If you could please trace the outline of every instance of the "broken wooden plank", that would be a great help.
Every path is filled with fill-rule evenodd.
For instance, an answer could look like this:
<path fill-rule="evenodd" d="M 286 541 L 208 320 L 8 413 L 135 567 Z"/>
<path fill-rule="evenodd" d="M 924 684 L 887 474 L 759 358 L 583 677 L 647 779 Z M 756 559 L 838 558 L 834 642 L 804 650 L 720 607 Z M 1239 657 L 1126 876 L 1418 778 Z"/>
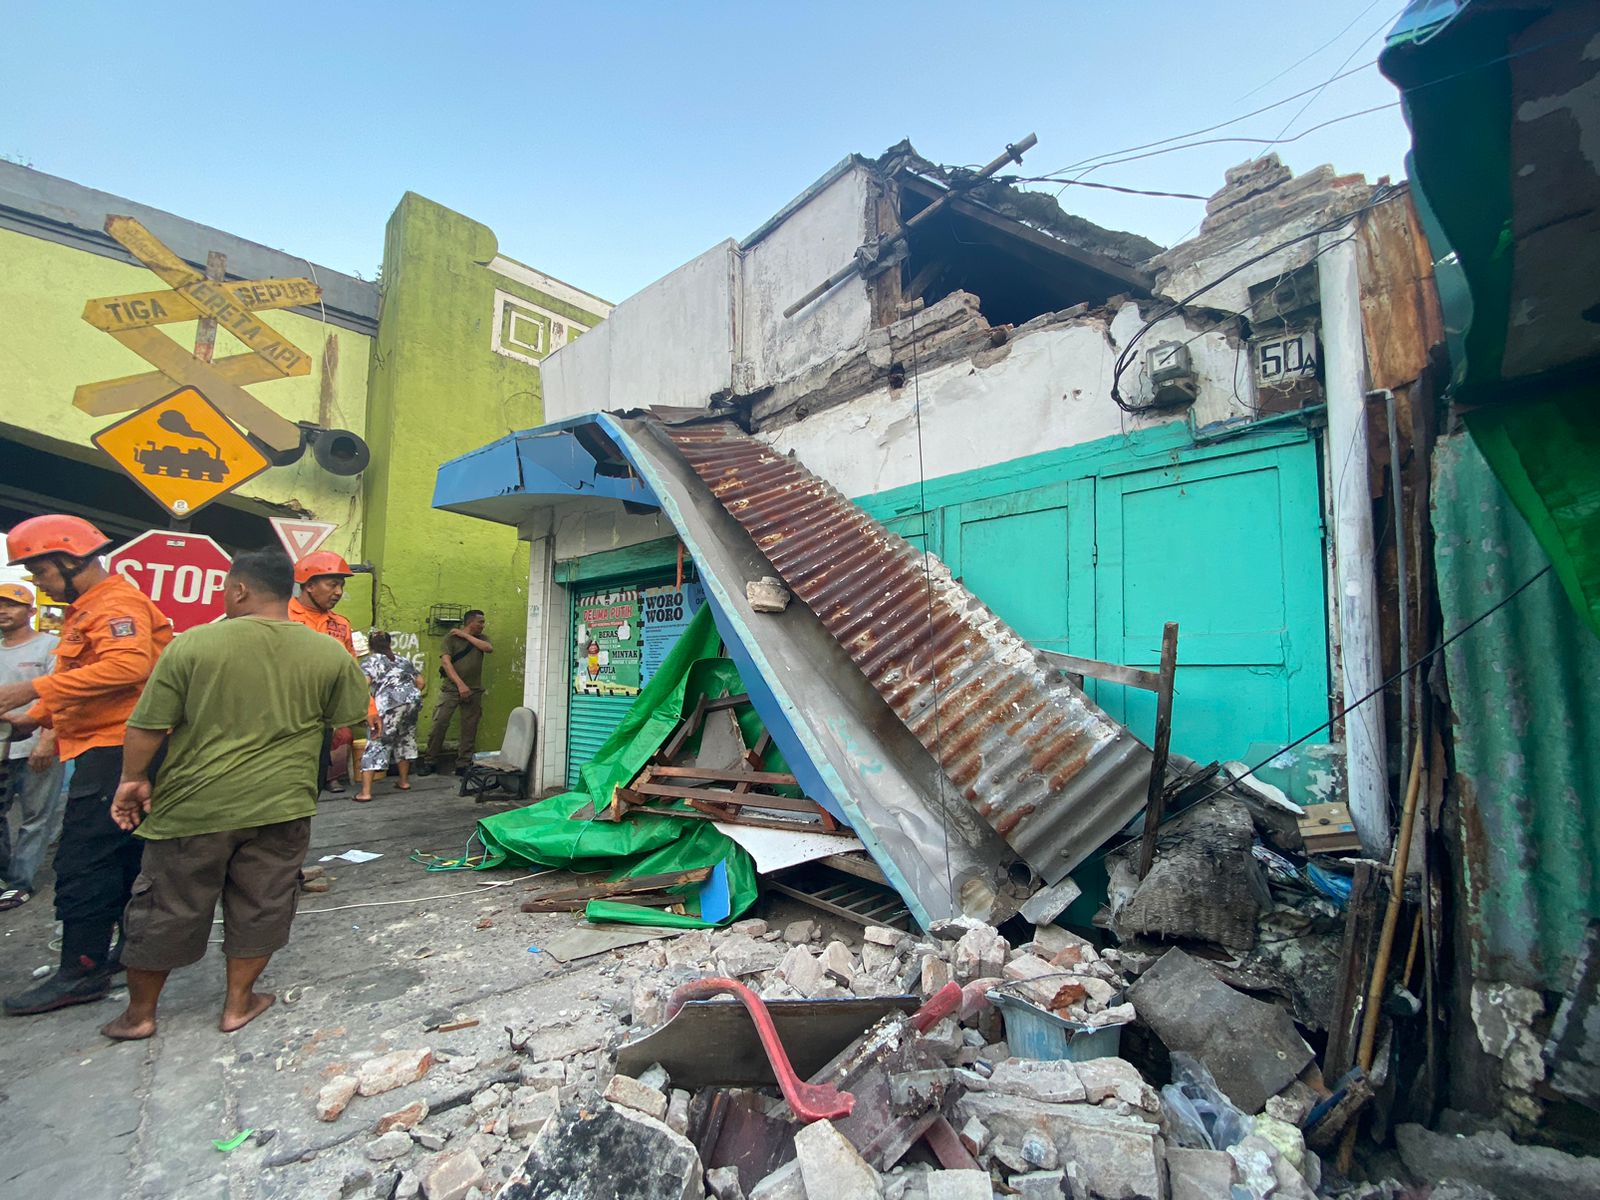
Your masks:
<path fill-rule="evenodd" d="M 706 697 L 702 695 L 689 715 L 683 719 L 655 757 L 662 763 L 670 763 L 682 750 L 688 740 L 699 728 L 704 718 L 708 702 Z"/>
<path fill-rule="evenodd" d="M 737 783 L 762 784 L 773 786 L 798 786 L 796 777 L 789 773 L 752 770 L 747 771 L 689 766 L 653 766 L 647 769 L 653 779 L 678 778 Z"/>
<path fill-rule="evenodd" d="M 713 803 L 735 806 L 748 805 L 786 811 L 792 811 L 815 814 L 821 807 L 809 799 L 779 796 L 753 792 L 739 793 L 734 791 L 651 783 L 636 784 L 630 790 L 642 796 L 670 799 L 701 800 Z"/>
<path fill-rule="evenodd" d="M 1158 692 L 1162 681 L 1159 673 L 1058 652 L 1036 649 L 1035 653 L 1048 663 L 1070 673 L 1154 692 Z"/>
<path fill-rule="evenodd" d="M 697 868 L 688 870 L 633 877 L 557 889 L 541 893 L 532 899 L 540 901 L 577 899 L 585 900 L 610 897 L 629 892 L 650 891 L 702 882 L 709 878 L 712 868 Z"/>

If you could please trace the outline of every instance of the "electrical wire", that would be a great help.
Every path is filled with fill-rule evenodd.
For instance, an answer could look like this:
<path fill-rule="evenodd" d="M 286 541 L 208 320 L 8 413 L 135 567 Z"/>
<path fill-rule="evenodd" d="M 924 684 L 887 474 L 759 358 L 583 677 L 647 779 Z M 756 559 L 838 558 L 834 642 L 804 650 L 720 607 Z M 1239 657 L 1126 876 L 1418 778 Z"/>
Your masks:
<path fill-rule="evenodd" d="M 1106 190 L 1127 194 L 1163 198 L 1176 198 L 1205 201 L 1210 197 L 1198 194 L 1141 189 L 1103 183 L 1074 180 L 1070 180 L 1062 187 L 1075 186 Z M 1004 176 L 995 178 L 995 182 L 1010 185 L 1014 184 L 1043 182 L 1054 183 L 1059 181 L 1045 176 L 1029 177 Z"/>
<path fill-rule="evenodd" d="M 1387 689 L 1402 678 L 1428 662 L 1476 626 L 1495 614 L 1553 570 L 1553 565 L 1546 565 L 1499 601 L 1411 663 L 1404 666 L 1371 690 L 1341 709 L 1328 720 L 1273 752 L 1241 774 L 1228 776 L 1227 780 L 1196 800 L 1195 804 L 1203 803 L 1252 775 L 1275 760 L 1279 756 L 1297 747 L 1327 729 Z"/>
<path fill-rule="evenodd" d="M 1100 160 L 1162 146 L 1215 131 L 1273 110 L 1309 95 L 1319 89 L 1312 87 L 1246 113 L 1212 125 L 1154 141 L 1090 156 L 1051 172 L 1044 173 L 1047 178 L 1063 175 Z M 1375 59 L 1333 78 L 1330 83 L 1378 65 Z"/>
<path fill-rule="evenodd" d="M 496 889 L 507 887 L 533 878 L 546 872 L 537 872 L 508 880 L 485 883 L 474 889 L 409 898 L 363 902 L 313 909 L 298 909 L 296 915 L 301 916 L 362 908 L 421 903 L 427 901 L 452 898 L 468 895 L 484 895 Z"/>
<path fill-rule="evenodd" d="M 1350 52 L 1335 71 L 1335 75 L 1325 82 L 1317 89 L 1285 124 L 1278 136 L 1282 138 L 1294 124 L 1322 95 L 1338 75 L 1374 36 L 1380 34 L 1393 18 L 1386 18 L 1385 22 L 1366 36 Z"/>
<path fill-rule="evenodd" d="M 933 739 L 935 748 L 942 747 L 940 700 L 937 660 L 932 652 L 935 631 L 930 541 L 926 495 L 926 475 L 921 416 L 919 353 L 916 332 L 916 315 L 913 311 L 910 322 L 910 333 L 912 357 L 913 405 L 918 461 L 919 506 L 923 535 L 922 555 L 924 574 L 928 639 L 928 660 L 931 673 L 933 712 Z M 953 909 L 958 907 L 951 864 L 948 801 L 945 791 L 945 777 L 942 765 L 937 774 L 938 806 L 944 842 L 944 858 L 948 893 Z"/>
<path fill-rule="evenodd" d="M 1379 188 L 1377 197 L 1362 206 L 1246 259 L 1200 286 L 1181 299 L 1173 302 L 1150 319 L 1130 337 L 1116 360 L 1110 392 L 1113 401 L 1126 412 L 1139 412 L 1138 408 L 1130 405 L 1122 398 L 1119 385 L 1121 376 L 1131 363 L 1134 348 L 1150 329 L 1166 318 L 1181 311 L 1197 298 L 1238 273 L 1292 246 L 1319 236 L 1358 218 L 1404 193 L 1403 187 Z"/>
<path fill-rule="evenodd" d="M 1369 4 L 1346 24 L 1339 32 L 1316 48 L 1256 87 L 1236 98 L 1236 102 L 1245 100 L 1311 60 L 1336 43 L 1365 16 L 1383 0 L 1372 0 Z"/>

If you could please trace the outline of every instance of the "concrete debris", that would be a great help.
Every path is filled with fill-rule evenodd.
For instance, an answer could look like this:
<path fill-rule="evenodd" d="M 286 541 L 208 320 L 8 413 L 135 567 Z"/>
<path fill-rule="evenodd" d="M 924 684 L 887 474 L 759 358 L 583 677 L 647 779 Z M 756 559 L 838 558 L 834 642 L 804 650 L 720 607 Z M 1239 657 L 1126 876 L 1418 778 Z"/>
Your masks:
<path fill-rule="evenodd" d="M 705 1177 L 707 1187 L 715 1200 L 747 1200 L 742 1186 L 737 1168 L 729 1165 L 708 1170 Z"/>
<path fill-rule="evenodd" d="M 798 1160 L 791 1160 L 760 1181 L 749 1194 L 749 1200 L 809 1200 Z"/>
<path fill-rule="evenodd" d="M 422 1194 L 427 1200 L 466 1200 L 467 1195 L 486 1177 L 482 1162 L 469 1150 L 460 1150 L 439 1155 L 425 1162 L 418 1171 Z"/>
<path fill-rule="evenodd" d="M 816 939 L 819 934 L 819 926 L 814 920 L 804 919 L 787 924 L 783 929 L 782 938 L 785 943 L 791 945 L 802 945 Z"/>
<path fill-rule="evenodd" d="M 776 577 L 767 576 L 755 581 L 749 581 L 746 586 L 746 597 L 753 611 L 760 613 L 782 613 L 787 607 L 791 598 L 790 593 Z"/>
<path fill-rule="evenodd" d="M 419 1099 L 380 1117 L 375 1128 L 376 1133 L 382 1135 L 394 1130 L 409 1131 L 428 1116 L 429 1108 L 427 1101 Z"/>
<path fill-rule="evenodd" d="M 686 1134 L 689 1122 L 691 1097 L 689 1092 L 683 1089 L 672 1089 L 669 1095 L 667 1113 L 664 1121 L 675 1133 Z"/>
<path fill-rule="evenodd" d="M 341 1075 L 331 1079 L 320 1089 L 316 1103 L 316 1112 L 319 1120 L 327 1122 L 335 1121 L 344 1111 L 351 1099 L 358 1093 L 359 1081 L 354 1077 Z"/>
<path fill-rule="evenodd" d="M 507 1131 L 510 1137 L 521 1138 L 537 1133 L 559 1108 L 559 1094 L 557 1090 L 524 1088 L 518 1091 L 507 1113 Z"/>
<path fill-rule="evenodd" d="M 952 951 L 951 962 L 956 981 L 964 983 L 979 979 L 999 976 L 1004 968 L 1010 948 L 1009 942 L 992 927 L 985 924 L 979 924 L 963 933 Z"/>
<path fill-rule="evenodd" d="M 705 1192 L 701 1161 L 693 1144 L 661 1122 L 641 1112 L 612 1103 L 588 1104 L 575 1102 L 562 1107 L 533 1140 L 526 1155 L 497 1196 L 501 1200 L 704 1200 Z"/>
<path fill-rule="evenodd" d="M 419 1126 L 411 1131 L 411 1138 L 426 1151 L 437 1152 L 443 1150 L 448 1141 L 448 1135 L 437 1130 Z"/>
<path fill-rule="evenodd" d="M 365 1147 L 365 1155 L 374 1162 L 383 1162 L 399 1158 L 407 1154 L 412 1150 L 413 1142 L 409 1133 L 402 1129 L 394 1129 L 382 1134 Z"/>
<path fill-rule="evenodd" d="M 1050 924 L 1081 895 L 1081 888 L 1068 876 L 1054 884 L 1039 889 L 1021 906 L 1020 915 L 1029 923 L 1039 926 Z"/>
<path fill-rule="evenodd" d="M 862 1200 L 866 1197 L 882 1197 L 883 1191 L 878 1172 L 867 1163 L 853 1145 L 827 1120 L 821 1120 L 803 1127 L 793 1138 L 807 1200 Z"/>
<path fill-rule="evenodd" d="M 1088 1195 L 1096 1197 L 1161 1197 L 1165 1182 L 1164 1147 L 1158 1126 L 1137 1116 L 1127 1116 L 1084 1103 L 1051 1103 L 987 1092 L 968 1092 L 956 1102 L 953 1118 L 963 1123 L 975 1117 L 993 1132 L 998 1142 L 1020 1147 L 1029 1137 L 1042 1137 L 1054 1145 L 1059 1160 L 1080 1172 Z"/>
<path fill-rule="evenodd" d="M 1503 1200 L 1600 1200 L 1600 1158 L 1576 1157 L 1551 1148 L 1519 1145 L 1501 1131 L 1484 1131 L 1469 1137 L 1428 1131 L 1418 1125 L 1401 1125 L 1394 1133 L 1401 1160 L 1409 1172 L 1422 1181 L 1457 1180 L 1481 1187 Z"/>
<path fill-rule="evenodd" d="M 854 979 L 856 971 L 855 965 L 849 949 L 842 942 L 834 941 L 828 944 L 824 951 L 821 962 L 821 967 L 824 974 L 842 987 L 849 987 Z"/>
<path fill-rule="evenodd" d="M 604 1099 L 645 1114 L 657 1121 L 663 1120 L 667 1114 L 668 1098 L 660 1090 L 630 1076 L 619 1074 L 612 1076 L 603 1093 Z"/>
<path fill-rule="evenodd" d="M 1232 1186 L 1237 1180 L 1237 1169 L 1234 1159 L 1224 1151 L 1192 1149 L 1169 1145 L 1165 1154 L 1170 1200 L 1210 1200 L 1231 1195 Z"/>
<path fill-rule="evenodd" d="M 1262 896 L 1269 893 L 1259 865 L 1251 854 L 1255 826 L 1245 805 L 1224 795 L 1188 810 L 1161 828 L 1161 853 L 1142 882 L 1137 878 L 1138 843 L 1108 856 L 1113 929 L 1121 940 L 1144 935 L 1174 940 L 1193 939 L 1245 951 L 1256 945 Z"/>
<path fill-rule="evenodd" d="M 425 1048 L 401 1050 L 378 1056 L 361 1064 L 357 1073 L 359 1095 L 374 1096 L 420 1080 L 427 1073 L 433 1062 L 433 1050 Z"/>
<path fill-rule="evenodd" d="M 1212 1071 L 1218 1087 L 1247 1115 L 1261 1112 L 1267 1099 L 1286 1088 L 1314 1057 L 1288 1014 L 1274 1005 L 1254 1000 L 1218 981 L 1208 970 L 1181 950 L 1172 949 L 1134 984 L 1130 995 L 1140 1018 L 1149 1025 L 1169 1050 L 1191 1053 Z"/>
<path fill-rule="evenodd" d="M 992 1200 L 993 1190 L 988 1172 L 979 1170 L 940 1170 L 929 1173 L 926 1178 L 926 1195 L 929 1200 Z"/>

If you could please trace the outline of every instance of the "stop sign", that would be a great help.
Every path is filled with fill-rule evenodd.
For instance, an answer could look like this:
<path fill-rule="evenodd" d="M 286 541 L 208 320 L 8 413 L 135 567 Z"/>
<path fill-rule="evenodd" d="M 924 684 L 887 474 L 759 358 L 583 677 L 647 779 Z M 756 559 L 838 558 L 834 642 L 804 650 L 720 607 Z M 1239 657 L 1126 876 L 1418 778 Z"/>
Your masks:
<path fill-rule="evenodd" d="M 224 583 L 232 558 L 209 537 L 190 533 L 148 531 L 111 554 L 108 565 L 140 590 L 171 620 L 176 633 L 222 618 Z"/>

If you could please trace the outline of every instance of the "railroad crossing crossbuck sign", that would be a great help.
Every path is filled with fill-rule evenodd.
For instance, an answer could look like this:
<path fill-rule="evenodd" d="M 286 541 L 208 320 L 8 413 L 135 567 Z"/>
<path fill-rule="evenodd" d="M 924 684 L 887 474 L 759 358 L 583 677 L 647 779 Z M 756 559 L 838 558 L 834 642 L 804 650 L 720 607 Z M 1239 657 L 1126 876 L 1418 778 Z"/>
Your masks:
<path fill-rule="evenodd" d="M 152 497 L 176 517 L 187 520 L 201 508 L 267 468 L 268 460 L 194 387 L 186 387 L 113 424 L 92 437 L 95 444 Z"/>
<path fill-rule="evenodd" d="M 255 314 L 260 310 L 288 308 L 320 302 L 321 289 L 309 279 L 293 278 L 216 282 L 192 268 L 132 217 L 109 216 L 105 230 L 171 289 L 89 300 L 82 316 L 157 368 L 154 372 L 83 385 L 77 389 L 73 404 L 90 415 L 102 416 L 146 407 L 178 387 L 199 388 L 222 413 L 275 451 L 292 451 L 301 445 L 301 429 L 244 390 L 244 385 L 309 374 L 311 358 Z M 203 360 L 158 329 L 158 325 L 211 319 L 245 345 L 250 351 L 213 362 Z"/>

